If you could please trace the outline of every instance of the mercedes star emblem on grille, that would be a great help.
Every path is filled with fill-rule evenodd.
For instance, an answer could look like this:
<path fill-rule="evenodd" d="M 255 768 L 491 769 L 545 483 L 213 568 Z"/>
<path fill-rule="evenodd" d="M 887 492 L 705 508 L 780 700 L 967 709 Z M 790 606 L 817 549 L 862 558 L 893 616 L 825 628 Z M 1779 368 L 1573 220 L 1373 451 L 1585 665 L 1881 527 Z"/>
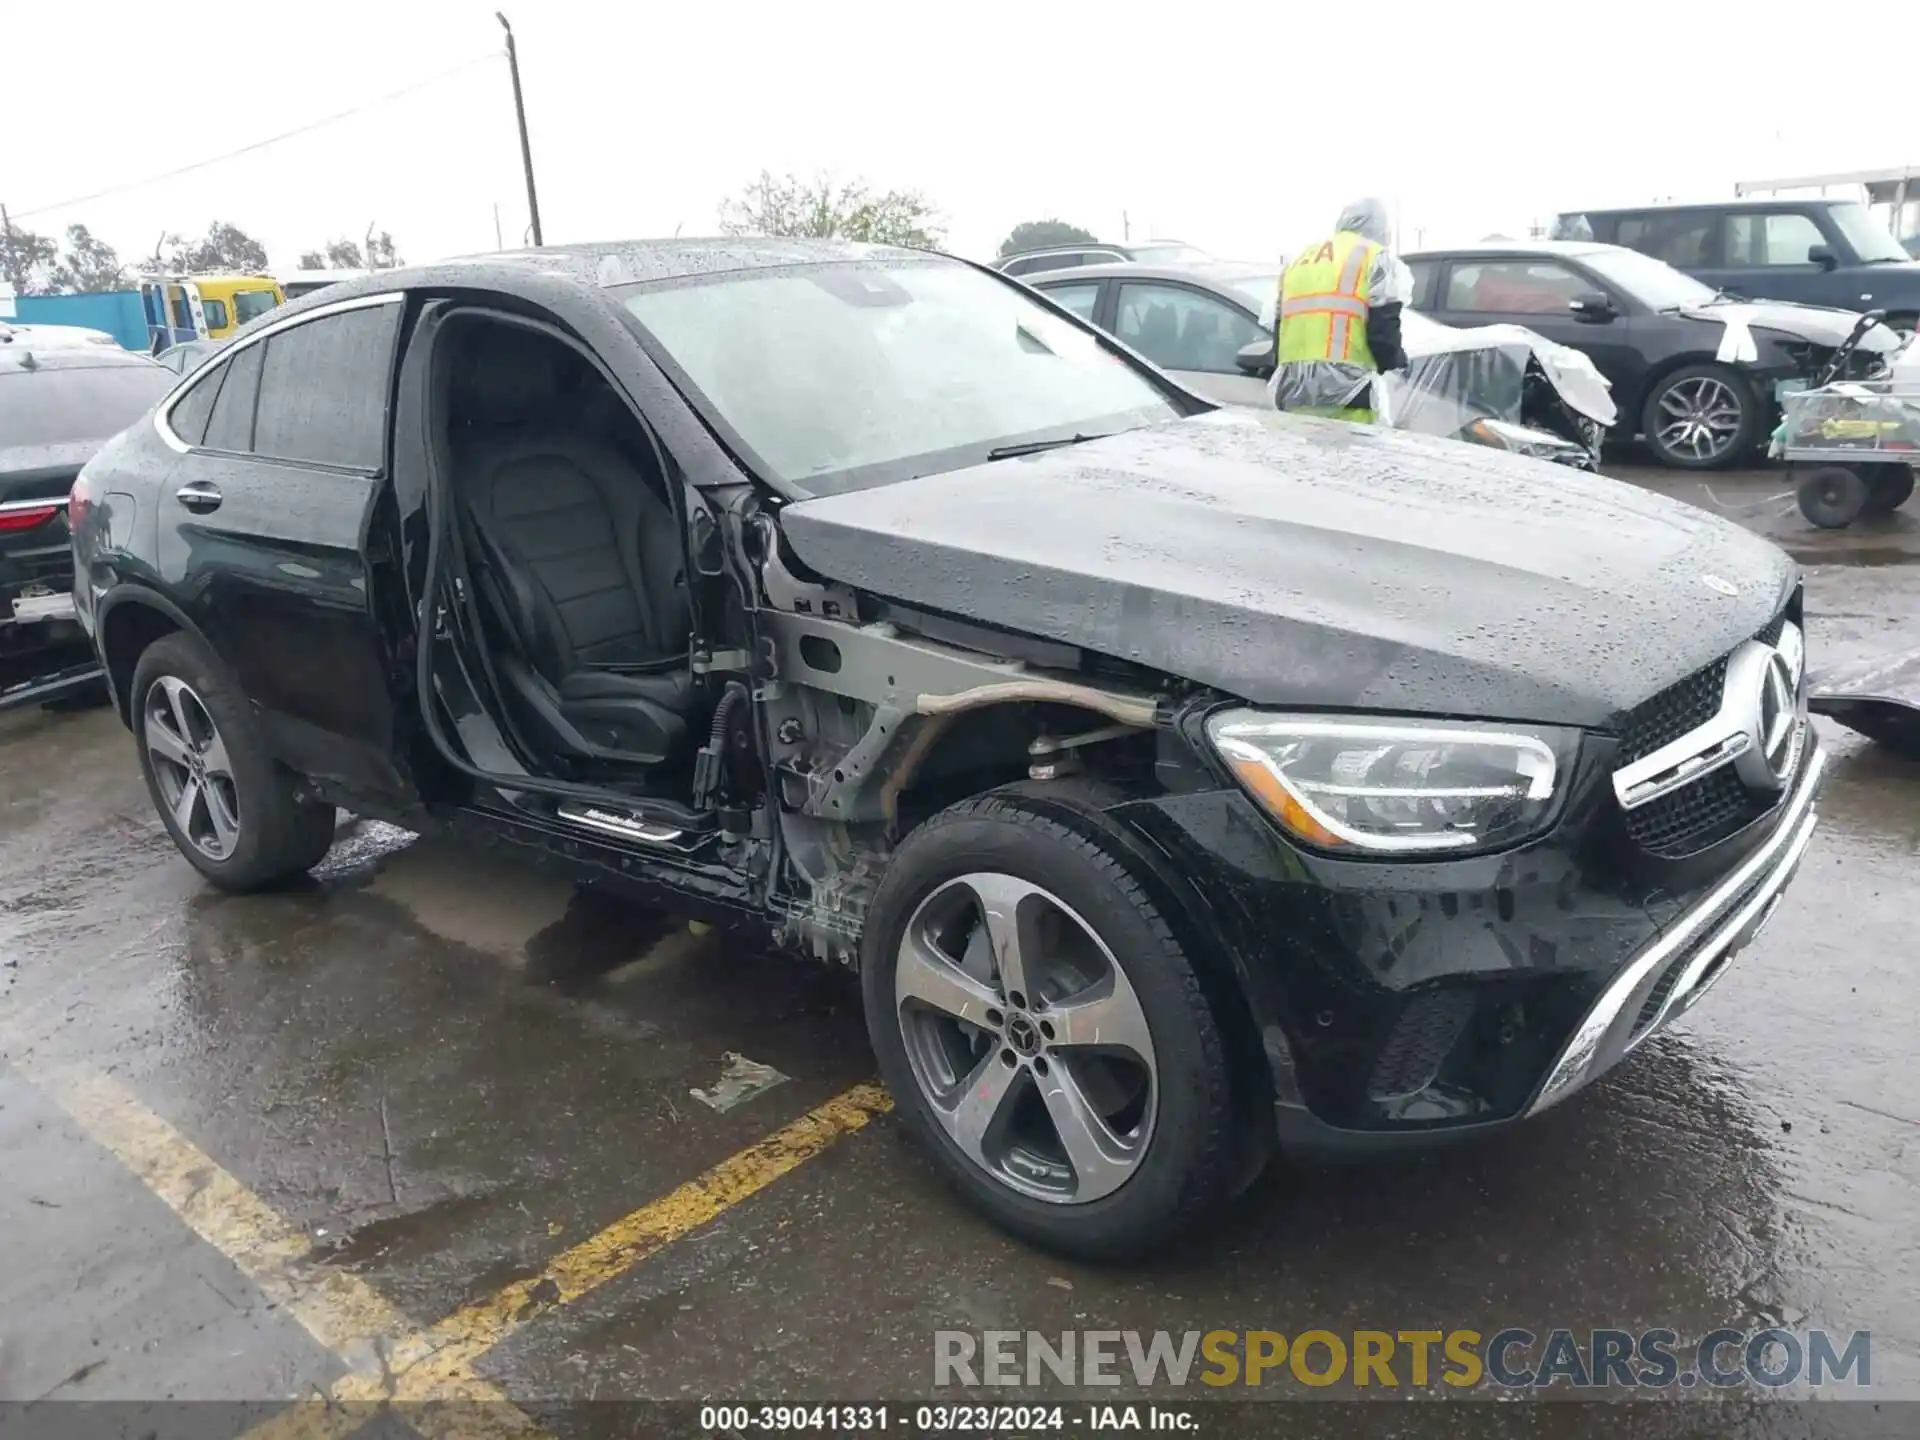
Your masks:
<path fill-rule="evenodd" d="M 1757 730 L 1762 742 L 1761 751 L 1769 770 L 1776 780 L 1783 783 L 1791 767 L 1795 723 L 1794 680 L 1786 658 L 1776 649 L 1769 657 L 1762 679 Z"/>
<path fill-rule="evenodd" d="M 1614 789 L 1623 808 L 1630 811 L 1688 786 L 1711 772 L 1729 764 L 1747 790 L 1763 795 L 1778 795 L 1798 768 L 1807 733 L 1804 675 L 1804 638 L 1797 624 L 1785 620 L 1779 625 L 1777 644 L 1757 638 L 1743 642 L 1726 657 L 1717 712 L 1682 735 L 1614 771 Z"/>

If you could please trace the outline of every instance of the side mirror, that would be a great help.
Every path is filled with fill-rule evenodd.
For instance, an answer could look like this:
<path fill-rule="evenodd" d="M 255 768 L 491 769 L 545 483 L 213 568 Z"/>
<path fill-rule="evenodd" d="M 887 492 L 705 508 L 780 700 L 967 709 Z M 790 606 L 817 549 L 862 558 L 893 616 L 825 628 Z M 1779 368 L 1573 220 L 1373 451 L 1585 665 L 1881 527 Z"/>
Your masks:
<path fill-rule="evenodd" d="M 1608 323 L 1615 318 L 1616 312 L 1609 297 L 1601 292 L 1587 292 L 1574 296 L 1569 302 L 1568 309 L 1576 320 L 1583 323 Z"/>
<path fill-rule="evenodd" d="M 1838 259 L 1831 247 L 1825 244 L 1815 244 L 1808 247 L 1807 260 L 1829 271 L 1836 269 L 1838 265 Z"/>
<path fill-rule="evenodd" d="M 1267 379 L 1274 371 L 1275 341 L 1269 338 L 1250 342 L 1239 349 L 1236 356 L 1236 364 L 1243 373 L 1258 379 Z"/>

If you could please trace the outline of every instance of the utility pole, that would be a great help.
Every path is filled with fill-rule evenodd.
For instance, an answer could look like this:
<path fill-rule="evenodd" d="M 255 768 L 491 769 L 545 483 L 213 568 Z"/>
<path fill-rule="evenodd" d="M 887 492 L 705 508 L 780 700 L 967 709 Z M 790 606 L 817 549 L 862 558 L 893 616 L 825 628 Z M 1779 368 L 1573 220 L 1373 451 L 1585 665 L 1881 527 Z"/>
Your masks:
<path fill-rule="evenodd" d="M 543 245 L 533 168 L 515 40 L 510 24 L 503 13 L 496 12 L 496 17 L 506 34 L 506 46 L 510 69 L 527 196 L 533 245 L 537 248 Z"/>

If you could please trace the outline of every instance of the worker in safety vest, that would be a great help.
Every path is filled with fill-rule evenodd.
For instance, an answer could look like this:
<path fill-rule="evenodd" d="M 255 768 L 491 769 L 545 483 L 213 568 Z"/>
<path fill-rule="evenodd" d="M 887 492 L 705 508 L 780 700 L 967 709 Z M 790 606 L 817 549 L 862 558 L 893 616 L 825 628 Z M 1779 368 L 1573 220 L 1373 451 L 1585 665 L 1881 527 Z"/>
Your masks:
<path fill-rule="evenodd" d="M 1390 252 L 1387 210 L 1380 200 L 1369 198 L 1353 202 L 1342 211 L 1333 235 L 1306 247 L 1284 270 L 1279 297 L 1275 373 L 1268 390 L 1277 409 L 1363 422 L 1375 420 L 1374 381 L 1380 371 L 1406 369 L 1407 358 L 1401 344 L 1400 311 L 1411 298 L 1411 272 Z"/>

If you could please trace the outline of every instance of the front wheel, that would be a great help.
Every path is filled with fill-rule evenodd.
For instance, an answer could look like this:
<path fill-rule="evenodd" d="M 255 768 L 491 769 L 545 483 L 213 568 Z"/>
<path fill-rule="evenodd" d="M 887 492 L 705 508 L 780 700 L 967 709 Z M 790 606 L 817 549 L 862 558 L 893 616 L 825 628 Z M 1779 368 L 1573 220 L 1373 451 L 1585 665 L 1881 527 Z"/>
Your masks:
<path fill-rule="evenodd" d="M 237 686 L 203 644 L 182 632 L 159 638 L 141 655 L 132 680 L 132 719 L 142 770 L 160 819 L 182 854 L 215 885 L 236 893 L 259 889 L 304 873 L 324 856 L 332 843 L 336 814 L 332 806 L 299 799 L 292 778 L 273 761 L 258 723 Z"/>
<path fill-rule="evenodd" d="M 909 835 L 890 863 L 868 915 L 862 954 L 865 1011 L 872 1043 L 901 1114 L 950 1183 L 1003 1228 L 1047 1249 L 1093 1258 L 1128 1257 L 1159 1246 L 1223 1202 L 1238 1176 L 1232 1096 L 1222 1033 L 1182 945 L 1126 863 L 1098 842 L 1010 796 L 988 794 L 952 806 Z"/>
<path fill-rule="evenodd" d="M 1762 410 L 1749 385 L 1737 371 L 1716 363 L 1685 366 L 1656 382 L 1643 407 L 1642 428 L 1648 444 L 1662 464 L 1677 468 L 1704 470 L 1729 467 L 1748 453 L 1757 441 Z"/>

